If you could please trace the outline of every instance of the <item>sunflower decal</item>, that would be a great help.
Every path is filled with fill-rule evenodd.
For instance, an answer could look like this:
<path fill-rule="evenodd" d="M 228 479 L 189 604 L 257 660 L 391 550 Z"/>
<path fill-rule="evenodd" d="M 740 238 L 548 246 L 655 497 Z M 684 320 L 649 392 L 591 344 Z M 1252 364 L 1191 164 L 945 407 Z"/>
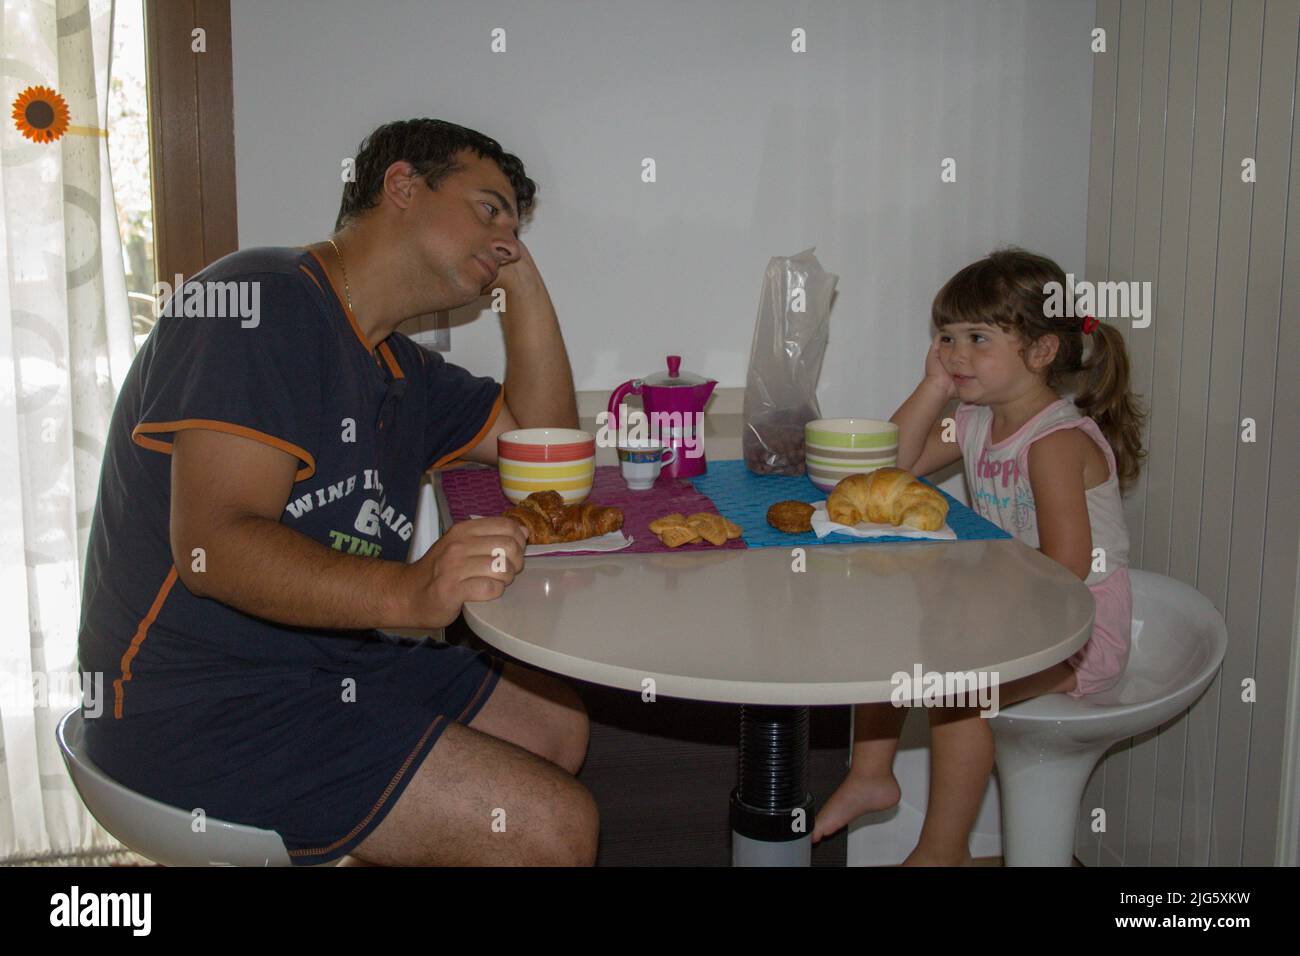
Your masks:
<path fill-rule="evenodd" d="M 12 115 L 17 129 L 28 139 L 42 143 L 51 143 L 62 137 L 69 127 L 69 110 L 63 97 L 53 89 L 41 86 L 32 86 L 23 91 L 14 102 Z"/>

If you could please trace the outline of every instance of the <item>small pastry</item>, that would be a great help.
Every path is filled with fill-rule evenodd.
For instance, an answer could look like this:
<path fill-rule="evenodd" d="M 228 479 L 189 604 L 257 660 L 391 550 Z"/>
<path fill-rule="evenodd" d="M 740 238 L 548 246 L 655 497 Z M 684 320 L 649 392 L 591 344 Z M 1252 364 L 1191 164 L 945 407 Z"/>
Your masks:
<path fill-rule="evenodd" d="M 788 500 L 775 503 L 767 511 L 767 522 L 773 527 L 780 531 L 787 533 L 807 532 L 812 530 L 811 517 L 816 509 L 810 504 L 795 500 Z"/>
<path fill-rule="evenodd" d="M 685 525 L 686 519 L 685 515 L 678 513 L 672 513 L 652 521 L 649 525 L 649 530 L 658 536 L 666 528 Z"/>
<path fill-rule="evenodd" d="M 715 546 L 724 545 L 727 540 L 742 537 L 742 528 L 718 514 L 703 512 L 697 512 L 688 517 L 676 512 L 650 522 L 649 528 L 667 547 L 674 548 L 687 544 L 703 541 Z"/>
<path fill-rule="evenodd" d="M 665 527 L 659 534 L 661 540 L 668 548 L 674 548 L 700 540 L 696 532 L 686 524 Z"/>
<path fill-rule="evenodd" d="M 716 547 L 725 544 L 728 539 L 727 528 L 724 520 L 720 515 L 708 513 L 696 513 L 689 516 L 686 523 L 692 529 L 702 538 Z"/>
<path fill-rule="evenodd" d="M 682 513 L 672 513 L 652 521 L 649 525 L 650 530 L 668 547 L 673 548 L 699 539 L 697 532 L 688 526 L 686 518 Z"/>

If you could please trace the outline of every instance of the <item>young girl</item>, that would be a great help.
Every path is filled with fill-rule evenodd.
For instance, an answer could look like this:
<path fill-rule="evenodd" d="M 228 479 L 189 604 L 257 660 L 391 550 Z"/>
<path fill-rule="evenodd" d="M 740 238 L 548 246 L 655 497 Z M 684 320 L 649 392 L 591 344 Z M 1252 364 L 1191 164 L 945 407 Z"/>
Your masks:
<path fill-rule="evenodd" d="M 898 466 L 923 476 L 963 458 L 974 510 L 1084 579 L 1097 603 L 1091 640 L 1074 656 L 1044 671 L 998 686 L 998 706 L 1061 691 L 1080 698 L 1113 687 L 1125 670 L 1130 646 L 1131 608 L 1127 532 L 1122 513 L 1120 492 L 1137 477 L 1144 454 L 1139 444 L 1142 418 L 1129 392 L 1129 363 L 1120 331 L 1088 317 L 1050 317 L 1048 283 L 1072 295 L 1056 262 L 1018 249 L 999 251 L 960 270 L 938 293 L 931 308 L 935 335 L 926 359 L 924 380 L 890 420 L 899 426 Z M 918 843 L 904 864 L 960 865 L 969 862 L 969 836 L 993 766 L 994 746 L 989 724 L 974 708 L 931 707 L 931 772 L 927 813 Z M 901 793 L 891 768 L 907 709 L 883 703 L 856 706 L 851 770 L 815 820 L 815 843 L 865 813 L 894 806 Z M 956 443 L 943 441 L 943 408 L 956 397 Z M 1078 387 L 1073 402 L 1061 398 L 1057 390 L 1070 383 Z M 1104 549 L 1104 561 L 1094 565 L 1094 548 Z"/>

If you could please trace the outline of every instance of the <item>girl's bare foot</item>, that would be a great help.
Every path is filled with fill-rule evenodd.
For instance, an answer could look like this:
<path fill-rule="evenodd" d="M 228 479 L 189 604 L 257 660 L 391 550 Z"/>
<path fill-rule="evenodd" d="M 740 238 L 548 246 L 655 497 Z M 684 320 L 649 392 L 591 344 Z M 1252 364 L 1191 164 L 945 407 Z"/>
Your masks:
<path fill-rule="evenodd" d="M 812 839 L 814 845 L 823 838 L 831 835 L 865 813 L 887 809 L 897 804 L 901 797 L 901 788 L 891 771 L 878 775 L 855 774 L 851 771 L 832 795 L 816 818 Z"/>

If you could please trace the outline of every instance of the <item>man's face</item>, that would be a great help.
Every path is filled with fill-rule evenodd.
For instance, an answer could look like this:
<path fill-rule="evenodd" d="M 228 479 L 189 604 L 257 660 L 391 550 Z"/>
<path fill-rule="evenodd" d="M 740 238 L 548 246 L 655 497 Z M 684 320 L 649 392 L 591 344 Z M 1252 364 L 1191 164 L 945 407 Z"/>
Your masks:
<path fill-rule="evenodd" d="M 455 157 L 465 168 L 446 177 L 435 192 L 420 178 L 415 179 L 407 213 L 412 238 L 417 245 L 421 267 L 430 269 L 440 297 L 448 301 L 439 308 L 453 308 L 474 301 L 494 281 L 500 268 L 520 258 L 516 197 L 512 186 L 495 162 L 465 150 Z"/>

